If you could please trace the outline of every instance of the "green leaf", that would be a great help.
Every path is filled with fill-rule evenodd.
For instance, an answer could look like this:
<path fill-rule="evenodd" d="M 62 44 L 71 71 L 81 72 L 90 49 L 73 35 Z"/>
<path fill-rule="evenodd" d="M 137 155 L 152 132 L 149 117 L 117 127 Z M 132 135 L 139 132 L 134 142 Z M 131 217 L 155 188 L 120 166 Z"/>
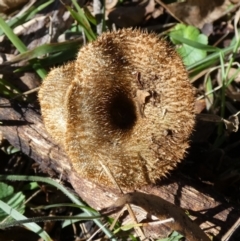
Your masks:
<path fill-rule="evenodd" d="M 211 47 L 207 45 L 208 41 L 208 39 L 206 35 L 200 33 L 198 29 L 192 26 L 187 26 L 183 24 L 177 24 L 173 29 L 170 34 L 171 41 L 178 46 L 177 50 L 183 59 L 185 65 L 190 65 L 200 60 L 205 58 L 207 54 L 207 51 L 217 51 L 218 49 L 214 47 Z"/>
<path fill-rule="evenodd" d="M 7 197 L 13 194 L 14 190 L 14 189 L 13 187 L 1 182 L 0 183 L 0 199 L 6 198 Z"/>
<path fill-rule="evenodd" d="M 0 183 L 0 200 L 1 200 L 11 207 L 11 208 L 16 210 L 20 213 L 24 213 L 25 209 L 25 197 L 22 192 L 20 192 L 14 193 L 14 189 L 13 187 L 1 182 Z M 0 206 L 0 221 L 4 220 L 8 216 L 2 206 Z"/>

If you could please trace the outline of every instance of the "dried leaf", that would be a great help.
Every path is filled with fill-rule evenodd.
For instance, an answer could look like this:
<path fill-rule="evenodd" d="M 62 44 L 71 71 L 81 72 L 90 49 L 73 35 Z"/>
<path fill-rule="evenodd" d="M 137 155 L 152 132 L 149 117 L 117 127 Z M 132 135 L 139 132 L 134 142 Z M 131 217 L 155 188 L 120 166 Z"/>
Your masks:
<path fill-rule="evenodd" d="M 222 122 L 225 124 L 226 130 L 229 132 L 227 133 L 237 132 L 238 130 L 239 124 L 239 120 L 238 116 L 240 113 L 240 112 L 237 112 L 237 113 L 228 117 L 228 119 L 224 119 L 219 116 L 218 116 L 214 114 L 198 114 L 197 117 L 198 119 L 203 121 L 219 123 Z"/>
<path fill-rule="evenodd" d="M 234 81 L 238 83 L 240 83 L 240 74 L 239 69 L 234 68 L 230 68 L 229 72 L 228 73 L 228 79 L 230 79 L 235 76 Z M 238 70 L 238 74 L 237 72 Z"/>
<path fill-rule="evenodd" d="M 150 93 L 148 91 L 144 90 L 137 90 L 136 95 L 136 99 L 138 104 L 139 112 L 140 112 L 142 117 L 144 117 L 144 107 L 146 103 L 146 98 L 150 96 Z"/>
<path fill-rule="evenodd" d="M 28 0 L 0 0 L 0 12 L 4 12 L 4 13 L 11 10 L 16 8 L 28 2 Z"/>
<path fill-rule="evenodd" d="M 115 7 L 117 5 L 118 1 L 119 0 L 106 0 L 105 3 L 106 10 L 107 9 L 111 9 Z"/>
<path fill-rule="evenodd" d="M 154 0 L 146 0 L 148 1 L 144 1 L 139 4 L 135 6 L 119 6 L 114 9 L 111 10 L 108 15 L 109 20 L 117 25 L 117 26 L 122 27 L 126 27 L 135 26 L 141 23 L 142 23 L 146 16 L 152 13 L 155 9 L 155 4 Z"/>
<path fill-rule="evenodd" d="M 202 112 L 206 107 L 206 104 L 204 99 L 202 100 L 196 100 L 195 105 L 195 113 L 198 114 Z"/>
<path fill-rule="evenodd" d="M 226 11 L 230 4 L 229 0 L 200 0 L 202 1 L 196 0 L 187 0 L 183 2 L 174 3 L 167 5 L 168 9 L 172 15 L 176 16 L 179 19 L 185 23 L 201 28 L 207 23 L 210 23 L 221 17 L 224 11 Z"/>
<path fill-rule="evenodd" d="M 232 91 L 228 89 L 226 91 L 227 96 L 236 101 L 240 101 L 240 93 L 235 91 Z"/>
<path fill-rule="evenodd" d="M 239 127 L 239 120 L 238 116 L 240 112 L 235 113 L 237 114 L 231 115 L 228 119 L 228 120 L 223 119 L 223 121 L 228 132 L 229 133 L 233 132 L 237 132 Z"/>
<path fill-rule="evenodd" d="M 217 123 L 222 122 L 222 118 L 220 116 L 213 114 L 198 114 L 197 117 L 197 119 L 204 121 L 211 122 L 213 122 Z"/>

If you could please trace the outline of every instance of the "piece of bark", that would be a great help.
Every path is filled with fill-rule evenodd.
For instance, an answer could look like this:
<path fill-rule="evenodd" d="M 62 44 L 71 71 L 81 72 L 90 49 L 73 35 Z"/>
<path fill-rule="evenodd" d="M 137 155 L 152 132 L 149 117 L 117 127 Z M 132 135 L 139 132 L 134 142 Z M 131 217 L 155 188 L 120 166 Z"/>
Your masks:
<path fill-rule="evenodd" d="M 5 138 L 14 146 L 17 147 L 24 153 L 38 162 L 43 171 L 47 172 L 51 175 L 59 174 L 64 179 L 70 182 L 75 190 L 84 201 L 94 208 L 98 210 L 111 206 L 120 195 L 118 190 L 100 186 L 87 180 L 82 179 L 72 170 L 71 165 L 65 153 L 54 143 L 46 132 L 39 112 L 36 112 L 35 108 L 27 107 L 23 107 L 16 102 L 10 102 L 6 99 L 0 97 L 0 130 Z M 217 195 L 214 190 L 203 184 L 198 184 L 187 178 L 176 175 L 166 180 L 161 182 L 161 185 L 149 186 L 142 187 L 139 191 L 158 196 L 176 205 L 188 210 L 191 215 L 195 217 L 197 223 L 204 230 L 219 238 L 233 225 L 238 218 L 240 213 L 237 207 L 233 207 L 231 204 L 224 201 L 223 197 Z M 151 233 L 151 237 L 161 237 L 163 233 L 159 234 L 159 226 L 148 226 L 144 232 Z M 134 190 L 123 190 L 127 192 Z"/>

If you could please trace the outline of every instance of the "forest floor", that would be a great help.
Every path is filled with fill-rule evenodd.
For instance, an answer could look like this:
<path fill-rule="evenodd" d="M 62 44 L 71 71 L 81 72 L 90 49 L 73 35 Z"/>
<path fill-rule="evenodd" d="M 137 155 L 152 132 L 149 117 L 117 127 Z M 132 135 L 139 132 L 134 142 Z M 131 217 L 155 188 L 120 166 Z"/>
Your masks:
<path fill-rule="evenodd" d="M 20 105 L 28 103 L 40 114 L 40 108 L 37 96 L 38 87 L 51 68 L 75 59 L 77 52 L 81 45 L 93 40 L 104 31 L 122 28 L 137 28 L 145 31 L 154 32 L 171 43 L 181 56 L 188 72 L 190 81 L 196 90 L 196 107 L 197 119 L 187 156 L 171 176 L 185 177 L 196 185 L 201 185 L 200 192 L 205 188 L 218 196 L 222 204 L 227 205 L 232 212 L 239 213 L 240 191 L 240 142 L 239 121 L 240 99 L 239 32 L 240 4 L 239 0 L 231 0 L 199 1 L 191 0 L 181 1 L 139 0 L 117 0 L 107 1 L 104 8 L 98 0 L 90 1 L 77 1 L 82 8 L 78 8 L 75 1 L 68 0 L 63 3 L 57 0 L 41 1 L 20 1 L 0 1 L 0 96 Z M 37 209 L 36 207 L 70 202 L 68 198 L 58 189 L 50 185 L 32 181 L 28 184 L 24 182 L 9 182 L 5 180 L 0 186 L 0 199 L 28 217 L 41 217 L 45 220 L 53 216 L 71 216 L 79 213 L 74 207 L 59 206 L 46 209 Z M 48 177 L 49 175 L 43 172 L 38 164 L 22 149 L 14 146 L 8 138 L 2 134 L 0 141 L 0 174 L 5 176 L 10 175 L 39 176 Z M 103 236 L 102 232 L 91 239 L 90 237 L 98 228 L 92 220 L 69 225 L 63 228 L 63 221 L 49 220 L 42 226 L 52 239 L 57 241 L 100 240 Z M 1 226 L 6 220 L 11 221 L 4 212 L 0 212 L 0 240 L 5 241 L 29 241 L 40 240 L 39 234 L 17 225 L 1 230 Z M 225 216 L 225 221 L 228 228 L 223 232 L 219 231 L 220 235 L 213 235 L 212 240 L 233 241 L 240 241 L 240 218 L 228 223 L 229 216 Z M 134 237 L 132 231 L 118 231 L 118 240 L 141 240 Z M 168 238 L 155 240 L 173 241 L 183 240 L 182 235 L 173 232 Z M 3 127 L 8 115 L 0 121 Z M 72 189 L 71 185 L 65 181 L 66 188 Z M 14 31 L 13 33 L 6 27 L 6 23 Z M 12 127 L 16 124 L 11 122 Z"/>

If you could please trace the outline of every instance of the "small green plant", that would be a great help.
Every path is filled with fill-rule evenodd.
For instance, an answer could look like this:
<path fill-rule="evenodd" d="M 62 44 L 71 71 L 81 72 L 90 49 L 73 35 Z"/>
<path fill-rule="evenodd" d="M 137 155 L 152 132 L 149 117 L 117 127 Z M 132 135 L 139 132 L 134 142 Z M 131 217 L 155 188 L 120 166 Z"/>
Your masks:
<path fill-rule="evenodd" d="M 17 192 L 14 192 L 14 188 L 13 187 L 2 182 L 0 182 L 0 228 L 3 229 L 6 227 L 14 226 L 12 224 L 13 222 L 17 222 L 13 220 L 23 220 L 21 221 L 27 220 L 27 217 L 22 214 L 25 212 L 25 203 L 26 201 L 25 196 L 21 191 Z M 31 222 L 31 223 L 22 224 L 30 230 L 36 233 L 46 241 L 53 241 L 45 231 L 43 231 L 41 227 L 35 223 Z M 18 225 L 20 224 L 22 223 L 18 223 Z"/>
<path fill-rule="evenodd" d="M 44 217 L 34 218 L 30 219 L 23 215 L 15 208 L 9 205 L 9 203 L 2 201 L 2 198 L 0 196 L 0 208 L 3 212 L 10 216 L 16 221 L 13 221 L 5 223 L 0 223 L 0 229 L 5 228 L 16 225 L 22 224 L 30 230 L 36 233 L 46 241 L 50 241 L 52 240 L 49 236 L 40 226 L 35 223 L 40 222 L 46 221 L 51 219 L 56 221 L 63 220 L 88 220 L 92 219 L 106 235 L 114 241 L 113 233 L 106 228 L 99 219 L 100 217 L 98 212 L 90 208 L 86 207 L 84 203 L 75 195 L 68 190 L 64 186 L 49 178 L 40 177 L 34 176 L 29 176 L 7 175 L 0 175 L 0 180 L 17 181 L 32 181 L 33 183 L 38 182 L 43 182 L 51 185 L 57 188 L 63 192 L 74 204 L 59 204 L 46 207 L 47 208 L 59 206 L 59 205 L 64 206 L 69 206 L 80 208 L 84 211 L 84 216 L 82 215 L 74 217 L 50 217 L 42 218 Z M 2 187 L 3 191 L 1 192 L 5 193 L 3 197 L 12 195 L 13 191 L 11 187 L 3 185 Z M 21 196 L 18 196 L 19 199 L 22 200 Z M 15 202 L 11 201 L 12 202 L 16 206 Z M 65 222 L 64 226 L 68 225 Z"/>
<path fill-rule="evenodd" d="M 20 191 L 18 192 L 14 192 L 14 188 L 13 187 L 2 182 L 0 182 L 0 199 L 1 201 L 6 203 L 7 204 L 13 209 L 17 210 L 19 213 L 23 214 L 25 210 L 25 198 L 24 194 Z M 5 212 L 3 211 L 4 209 L 0 209 L 0 222 L 1 222 L 10 216 Z M 1 205 L 0 207 L 1 208 Z"/>
<path fill-rule="evenodd" d="M 178 46 L 177 50 L 182 57 L 185 64 L 186 65 L 188 66 L 206 57 L 208 51 L 201 49 L 200 50 L 196 44 L 195 48 L 194 45 L 192 46 L 185 43 L 179 39 L 179 40 L 175 37 L 180 37 L 193 41 L 193 42 L 202 44 L 207 45 L 208 43 L 208 39 L 206 35 L 202 34 L 200 34 L 200 31 L 196 28 L 192 26 L 187 26 L 183 24 L 178 24 L 171 30 L 170 37 L 171 39 L 174 44 Z"/>

